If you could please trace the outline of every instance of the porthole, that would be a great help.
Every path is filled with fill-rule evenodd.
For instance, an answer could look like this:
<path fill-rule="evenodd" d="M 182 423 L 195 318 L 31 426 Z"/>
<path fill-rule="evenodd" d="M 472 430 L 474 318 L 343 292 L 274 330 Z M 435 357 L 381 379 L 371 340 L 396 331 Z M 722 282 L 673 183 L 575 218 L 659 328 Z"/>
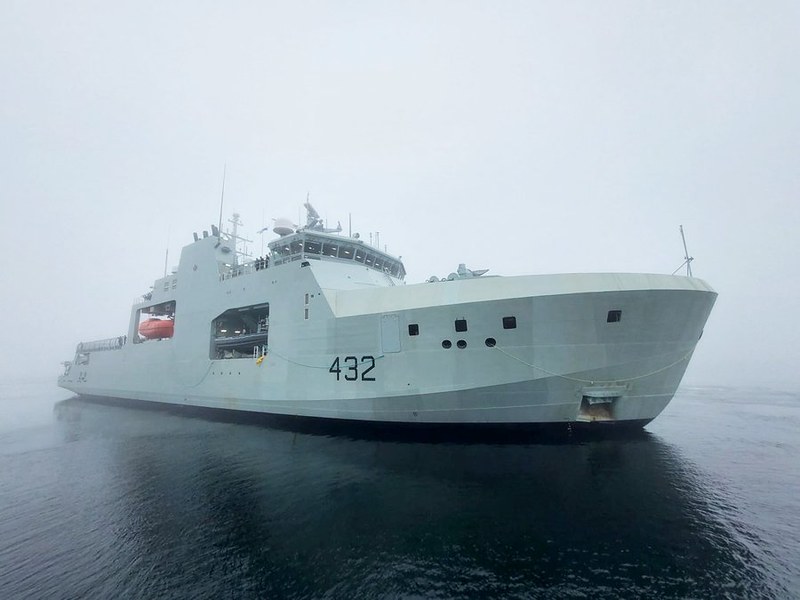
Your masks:
<path fill-rule="evenodd" d="M 442 343 L 442 347 L 445 349 L 450 349 L 452 346 L 452 342 L 449 340 L 443 340 Z"/>
<path fill-rule="evenodd" d="M 496 339 L 491 337 L 487 338 L 486 337 L 485 344 L 486 346 L 491 348 L 496 346 Z"/>
<path fill-rule="evenodd" d="M 458 340 L 457 342 L 457 346 L 459 349 L 463 349 L 467 347 L 467 342 L 464 340 Z"/>

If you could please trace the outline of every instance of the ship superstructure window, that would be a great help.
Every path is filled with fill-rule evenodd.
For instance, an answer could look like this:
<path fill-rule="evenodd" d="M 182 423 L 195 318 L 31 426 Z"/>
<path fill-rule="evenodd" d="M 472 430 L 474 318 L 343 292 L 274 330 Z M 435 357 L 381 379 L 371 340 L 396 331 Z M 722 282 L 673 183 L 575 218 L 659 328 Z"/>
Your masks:
<path fill-rule="evenodd" d="M 291 253 L 291 249 L 289 244 L 283 243 L 279 243 L 281 244 L 276 244 L 271 247 L 273 256 L 274 264 L 280 264 L 289 260 Z"/>
<path fill-rule="evenodd" d="M 400 261 L 374 248 L 354 239 L 319 235 L 309 232 L 303 232 L 294 236 L 290 239 L 282 240 L 272 243 L 270 247 L 275 265 L 310 258 L 325 260 L 346 261 L 354 260 L 365 265 L 370 268 L 400 279 L 405 277 L 405 269 Z"/>
<path fill-rule="evenodd" d="M 515 316 L 507 316 L 502 318 L 503 329 L 514 329 L 517 327 L 516 318 Z"/>
<path fill-rule="evenodd" d="M 408 327 L 408 331 L 410 336 L 415 336 L 419 335 L 419 325 L 417 324 L 409 324 Z"/>
<path fill-rule="evenodd" d="M 240 307 L 227 310 L 213 320 L 211 326 L 211 343 L 210 358 L 217 359 L 258 358 L 266 353 L 268 345 L 269 317 L 269 303 Z"/>
<path fill-rule="evenodd" d="M 456 332 L 465 332 L 469 329 L 467 327 L 467 323 L 466 319 L 456 319 L 454 323 Z"/>
<path fill-rule="evenodd" d="M 140 308 L 136 314 L 133 342 L 138 343 L 154 340 L 160 340 L 173 337 L 176 306 L 174 300 Z"/>
<path fill-rule="evenodd" d="M 310 300 L 310 295 L 309 293 L 305 293 L 304 300 L 304 320 L 308 320 L 309 318 Z"/>
<path fill-rule="evenodd" d="M 610 310 L 607 315 L 607 323 L 621 322 L 621 318 L 622 310 Z"/>

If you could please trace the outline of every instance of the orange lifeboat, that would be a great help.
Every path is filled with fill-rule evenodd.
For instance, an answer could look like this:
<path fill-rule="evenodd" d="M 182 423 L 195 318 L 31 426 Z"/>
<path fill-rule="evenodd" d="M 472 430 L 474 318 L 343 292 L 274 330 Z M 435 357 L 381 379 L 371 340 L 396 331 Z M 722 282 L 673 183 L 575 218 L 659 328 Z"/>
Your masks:
<path fill-rule="evenodd" d="M 140 335 L 147 339 L 153 339 L 170 338 L 173 336 L 174 328 L 174 321 L 170 319 L 161 319 L 151 318 L 140 324 L 138 331 Z"/>

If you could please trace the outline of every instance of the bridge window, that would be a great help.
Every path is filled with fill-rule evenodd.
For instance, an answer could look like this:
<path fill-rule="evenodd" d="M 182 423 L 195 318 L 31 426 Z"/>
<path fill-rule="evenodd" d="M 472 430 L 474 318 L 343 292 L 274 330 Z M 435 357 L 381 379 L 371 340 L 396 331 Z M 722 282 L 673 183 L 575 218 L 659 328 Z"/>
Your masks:
<path fill-rule="evenodd" d="M 287 257 L 290 253 L 290 246 L 287 244 L 283 244 L 274 247 L 273 252 L 279 257 Z"/>
<path fill-rule="evenodd" d="M 355 260 L 378 271 L 401 279 L 405 278 L 405 270 L 402 263 L 388 256 L 355 243 L 342 242 L 304 234 L 300 239 L 274 243 L 271 247 L 273 263 L 276 265 L 299 259 L 304 255 L 308 257 L 321 256 L 343 260 Z"/>

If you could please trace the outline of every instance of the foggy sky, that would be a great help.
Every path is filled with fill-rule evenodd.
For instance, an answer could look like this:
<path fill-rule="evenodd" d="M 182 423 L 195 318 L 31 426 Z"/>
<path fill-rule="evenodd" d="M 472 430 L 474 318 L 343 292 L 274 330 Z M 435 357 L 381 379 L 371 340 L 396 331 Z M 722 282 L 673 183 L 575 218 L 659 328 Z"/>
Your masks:
<path fill-rule="evenodd" d="M 707 280 L 721 294 L 685 378 L 686 383 L 791 387 L 800 384 L 797 336 L 800 192 L 800 4 L 793 2 L 237 2 L 47 2 L 6 0 L 0 4 L 0 170 L 3 340 L 0 372 L 4 378 L 40 375 L 55 378 L 79 341 L 125 334 L 131 302 L 163 274 L 166 247 L 173 267 L 192 234 L 217 222 L 223 165 L 227 165 L 225 212 L 240 211 L 255 255 L 263 248 L 257 230 L 281 215 L 295 219 L 307 193 L 331 226 L 349 219 L 364 239 L 377 230 L 391 253 L 403 256 L 410 284 L 452 272 L 460 262 L 501 275 L 603 271 L 672 273 L 684 260 L 678 227 L 685 226 L 695 275 Z"/>

